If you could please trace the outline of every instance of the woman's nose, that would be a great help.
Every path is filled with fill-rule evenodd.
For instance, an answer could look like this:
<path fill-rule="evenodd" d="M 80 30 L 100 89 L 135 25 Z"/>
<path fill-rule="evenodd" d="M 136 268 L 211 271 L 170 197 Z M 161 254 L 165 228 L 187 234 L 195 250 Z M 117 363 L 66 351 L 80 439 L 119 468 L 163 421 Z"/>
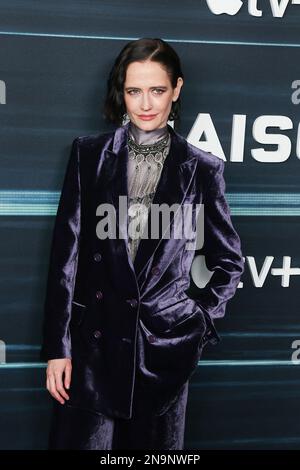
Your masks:
<path fill-rule="evenodd" d="M 149 95 L 143 95 L 142 97 L 142 101 L 141 106 L 143 110 L 146 110 L 151 108 L 151 101 L 149 97 L 147 96 Z"/>

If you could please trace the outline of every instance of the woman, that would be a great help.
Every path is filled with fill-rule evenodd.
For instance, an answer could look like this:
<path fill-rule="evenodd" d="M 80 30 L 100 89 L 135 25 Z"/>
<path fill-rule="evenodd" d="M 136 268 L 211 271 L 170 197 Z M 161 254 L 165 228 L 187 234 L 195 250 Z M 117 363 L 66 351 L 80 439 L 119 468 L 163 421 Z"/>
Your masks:
<path fill-rule="evenodd" d="M 216 342 L 219 338 L 212 319 L 224 316 L 226 301 L 233 296 L 244 268 L 239 238 L 231 222 L 229 209 L 224 196 L 225 185 L 223 177 L 224 161 L 189 144 L 166 121 L 179 119 L 180 90 L 183 84 L 183 75 L 178 57 L 173 48 L 161 39 L 142 38 L 128 43 L 119 54 L 110 73 L 105 108 L 105 116 L 118 125 L 116 131 L 75 138 L 63 186 L 54 228 L 46 298 L 42 358 L 48 361 L 47 374 L 47 388 L 54 400 L 54 410 L 49 447 L 53 449 L 183 449 L 186 406 L 189 380 L 196 368 L 206 341 Z M 196 246 L 196 220 L 201 203 L 204 208 L 204 251 L 207 266 L 214 274 L 195 300 L 186 295 L 190 282 L 190 270 Z M 183 220 L 185 232 L 180 237 L 174 236 Z M 192 209 L 182 215 L 184 206 Z M 157 207 L 163 207 L 165 212 L 157 212 Z"/>

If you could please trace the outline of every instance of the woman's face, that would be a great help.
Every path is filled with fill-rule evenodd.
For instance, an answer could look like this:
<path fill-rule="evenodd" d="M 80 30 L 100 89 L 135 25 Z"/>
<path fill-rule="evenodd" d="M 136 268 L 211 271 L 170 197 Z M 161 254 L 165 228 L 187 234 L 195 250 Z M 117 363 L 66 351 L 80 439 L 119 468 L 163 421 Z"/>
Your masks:
<path fill-rule="evenodd" d="M 148 60 L 141 62 L 137 61 L 130 64 L 127 68 L 124 86 L 124 98 L 127 114 L 132 122 L 142 129 L 147 130 L 151 130 L 163 127 L 167 124 L 168 118 L 172 105 L 172 101 L 176 101 L 180 93 L 181 86 L 183 85 L 183 80 L 180 76 L 177 81 L 177 86 L 173 89 L 168 75 L 164 68 L 159 63 Z M 144 116 L 152 116 L 151 119 L 143 119 Z"/>

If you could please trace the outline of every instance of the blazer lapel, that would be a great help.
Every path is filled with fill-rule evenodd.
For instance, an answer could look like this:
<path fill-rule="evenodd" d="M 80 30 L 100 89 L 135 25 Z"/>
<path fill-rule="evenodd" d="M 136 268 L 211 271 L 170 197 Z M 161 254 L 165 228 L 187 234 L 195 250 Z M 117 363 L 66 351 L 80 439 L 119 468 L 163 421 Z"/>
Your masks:
<path fill-rule="evenodd" d="M 119 236 L 123 239 L 117 242 L 122 244 L 123 254 L 127 257 L 128 263 L 138 279 L 147 266 L 157 248 L 162 241 L 162 235 L 159 230 L 160 238 L 141 238 L 133 264 L 129 253 L 128 238 L 128 194 L 127 177 L 128 147 L 127 143 L 129 122 L 117 128 L 115 132 L 112 150 L 108 149 L 104 150 L 103 174 L 103 178 L 107 200 L 112 203 L 115 208 L 117 230 L 119 230 Z M 164 227 L 164 233 L 172 223 L 173 220 L 183 203 L 193 177 L 196 167 L 197 160 L 196 156 L 189 152 L 186 140 L 182 137 L 168 124 L 168 128 L 171 135 L 171 141 L 170 150 L 166 158 L 152 203 L 160 205 L 164 203 L 171 207 L 174 203 L 179 205 L 175 213 L 171 212 L 170 221 L 167 227 Z M 151 215 L 152 211 L 151 206 L 148 215 L 149 226 L 150 230 L 145 232 L 151 234 Z M 123 196 L 123 208 L 119 203 L 119 196 Z"/>

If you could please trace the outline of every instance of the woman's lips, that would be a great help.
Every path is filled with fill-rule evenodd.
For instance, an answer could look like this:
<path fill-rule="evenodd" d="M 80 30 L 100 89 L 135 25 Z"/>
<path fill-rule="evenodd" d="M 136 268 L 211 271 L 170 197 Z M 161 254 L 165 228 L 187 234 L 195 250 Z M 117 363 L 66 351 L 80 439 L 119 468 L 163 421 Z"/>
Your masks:
<path fill-rule="evenodd" d="M 157 116 L 155 115 L 139 115 L 139 118 L 143 120 L 151 120 L 155 118 Z"/>

